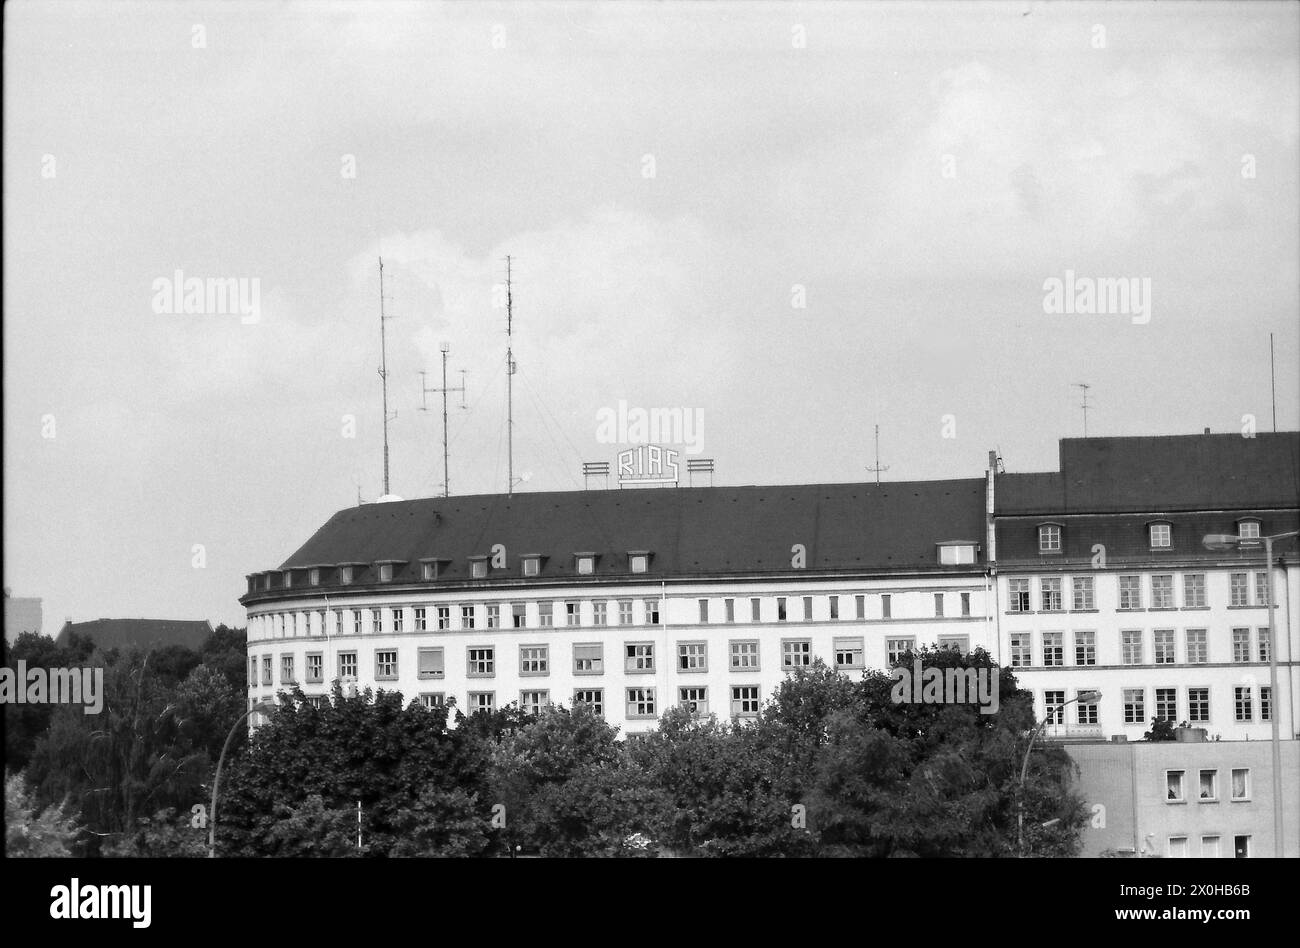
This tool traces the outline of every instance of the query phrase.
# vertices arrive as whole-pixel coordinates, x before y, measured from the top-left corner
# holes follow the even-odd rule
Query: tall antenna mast
[[[1270,331],[1270,370],[1272,405],[1273,430],[1276,434],[1277,429],[1276,410],[1275,366],[1274,359],[1274,334]]]
[[[383,268],[382,257],[379,257],[379,268],[381,321],[381,365],[379,372],[382,381],[383,401],[383,492],[385,496],[390,493],[388,424],[391,419],[388,407],[387,392],[386,345],[386,332],[385,321],[391,317],[386,317],[384,309]]]
[[[874,439],[875,443],[875,466],[866,468],[867,470],[875,473],[876,477],[876,484],[879,485],[880,481],[880,472],[889,470],[889,466],[880,466],[879,439],[879,427],[877,424],[874,429],[875,433]]]
[[[1082,401],[1081,406],[1083,413],[1083,435],[1086,439],[1088,435],[1087,420],[1087,413],[1090,406],[1088,401],[1090,385],[1086,383],[1075,383],[1073,387],[1077,387],[1081,389],[1082,393]]]
[[[507,268],[507,298],[507,335],[508,339],[507,354],[508,426],[507,434],[508,446],[508,496],[512,495],[515,482],[513,474],[513,425],[512,402],[512,377],[515,372],[515,365],[512,355],[512,299],[511,276],[511,258],[508,254],[506,258]]]
[[[448,438],[448,415],[447,396],[448,392],[456,391],[462,394],[461,408],[467,408],[465,401],[465,371],[461,369],[462,375],[462,383],[459,387],[449,388],[447,384],[447,365],[449,350],[449,345],[445,342],[441,344],[442,368],[442,388],[428,388],[424,383],[425,371],[420,372],[422,389],[421,410],[426,412],[425,396],[429,393],[441,393],[443,405],[443,420],[444,488],[443,497],[449,496],[449,461]]]

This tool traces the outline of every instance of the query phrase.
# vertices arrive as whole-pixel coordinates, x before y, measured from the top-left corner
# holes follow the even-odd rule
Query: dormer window
[[[1244,540],[1257,540],[1261,537],[1260,526],[1260,522],[1255,519],[1244,519],[1237,522],[1238,530],[1238,538]]]
[[[938,544],[938,556],[940,565],[962,565],[975,563],[976,557],[976,546],[975,542],[953,541],[946,541]]]
[[[420,559],[421,567],[421,576],[424,581],[433,581],[439,579],[441,575],[442,569],[444,563],[450,563],[450,560],[434,557],[429,557]]]
[[[1171,546],[1171,525],[1167,522],[1156,522],[1148,525],[1150,547],[1153,549],[1169,549]]]
[[[343,585],[351,584],[353,581],[353,567],[350,565],[344,565],[340,567],[339,582]]]
[[[309,572],[309,585],[316,586],[320,584],[320,568],[312,568]]]
[[[648,564],[650,556],[649,551],[632,551],[628,553],[629,559],[629,568],[632,573],[644,573],[648,571]]]
[[[1062,549],[1062,527],[1058,524],[1043,524],[1038,526],[1038,544],[1040,553],[1060,553]]]
[[[471,571],[471,578],[476,579],[486,579],[488,575],[488,561],[486,556],[476,556],[470,557]]]
[[[272,575],[269,571],[263,575],[263,588],[268,590],[272,588]]]
[[[292,570],[283,570],[283,584],[284,588],[290,588],[292,585]]]
[[[539,575],[541,566],[541,556],[537,554],[525,554],[521,556],[523,577],[535,577]]]
[[[575,553],[577,573],[580,575],[592,575],[594,571],[596,556],[594,553]]]
[[[391,582],[393,575],[393,564],[389,563],[383,563],[379,565],[379,582]]]

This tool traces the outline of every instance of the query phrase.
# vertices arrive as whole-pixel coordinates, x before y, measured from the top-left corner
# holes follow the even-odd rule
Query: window
[[[548,628],[553,627],[553,603],[548,601],[538,603],[539,625],[544,628]]]
[[[1170,836],[1168,842],[1170,858],[1188,858],[1188,838],[1184,836]]]
[[[390,582],[393,577],[393,563],[382,563],[379,567],[379,582]]]
[[[415,631],[420,632],[427,631],[427,610],[423,607],[416,607],[414,610],[414,625]]]
[[[730,598],[724,600],[725,621],[728,623],[735,623],[735,600]]]
[[[1026,612],[1030,611],[1029,579],[1008,579],[1009,600],[1008,611],[1013,612]]]
[[[494,646],[482,646],[467,648],[467,673],[469,677],[494,677],[495,659],[495,651]]]
[[[1153,634],[1154,664],[1174,664],[1176,660],[1175,649],[1175,631],[1171,629],[1156,629]]]
[[[1123,665],[1138,665],[1143,663],[1143,633],[1139,630],[1126,630],[1121,632],[1121,660]]]
[[[1267,606],[1269,601],[1269,585],[1267,573],[1255,573],[1255,599],[1256,605],[1263,606]]]
[[[646,599],[643,604],[645,611],[645,623],[656,625],[660,623],[660,607],[659,600],[655,599]]]
[[[648,564],[648,555],[644,554],[632,554],[630,557],[630,569],[632,573],[643,573],[647,572]]]
[[[594,557],[590,556],[579,556],[577,559],[577,571],[579,575],[591,575],[594,571]]]
[[[1176,690],[1175,688],[1156,688],[1155,693],[1155,709],[1156,717],[1171,723],[1178,720]]]
[[[864,641],[860,636],[853,638],[838,638],[834,639],[835,663],[837,669],[858,669],[864,667]]]
[[[1241,607],[1249,605],[1248,594],[1248,573],[1231,573],[1230,578],[1230,606]]]
[[[490,713],[495,711],[495,692],[469,692],[467,696],[468,703],[471,715],[477,713]]]
[[[402,633],[404,630],[404,618],[405,610],[402,608],[395,608],[393,611],[393,633]]]
[[[1050,724],[1062,724],[1064,719],[1064,712],[1065,692],[1061,690],[1044,690],[1044,712],[1046,722]]]
[[[1061,529],[1059,525],[1048,524],[1039,526],[1038,531],[1039,549],[1040,553],[1052,553],[1061,551]]]
[[[538,715],[549,702],[549,692],[545,690],[525,690],[520,692],[520,708],[527,714]]]
[[[418,649],[418,679],[439,679],[444,677],[445,671],[444,649],[440,647],[423,647]]]
[[[533,556],[524,556],[522,560],[523,576],[528,577],[535,577],[539,575],[540,569],[540,558]]]
[[[475,605],[461,605],[461,629],[475,629]]]
[[[1250,800],[1250,770],[1246,768],[1237,768],[1231,770],[1231,800],[1236,801]]]
[[[517,629],[526,627],[526,604],[522,603],[511,603],[512,617],[512,627]]]
[[[593,602],[593,623],[597,626],[607,626],[607,601],[598,600]]]
[[[619,608],[619,625],[632,625],[632,600],[619,600],[618,604]]]
[[[1203,608],[1207,606],[1206,593],[1206,574],[1185,574],[1183,578],[1184,584],[1184,608]]]
[[[1203,836],[1201,839],[1201,858],[1220,858],[1220,836]]]
[[[1040,581],[1040,586],[1042,610],[1050,612],[1062,610],[1062,580],[1058,578],[1045,578]]]
[[[1241,539],[1258,539],[1260,536],[1260,525],[1259,521],[1253,520],[1243,520],[1238,522],[1238,537]]]
[[[777,617],[778,621],[786,621],[787,617],[787,602],[785,597],[777,597]]]
[[[338,656],[338,673],[340,678],[357,678],[357,656],[356,652],[341,652]]]
[[[1260,721],[1272,721],[1272,692],[1270,686],[1261,686],[1260,691]]]
[[[281,656],[281,662],[280,679],[282,684],[291,684],[295,683],[294,655],[290,654]]]
[[[499,604],[488,604],[486,607],[486,628],[492,629],[501,628],[501,623],[500,614],[501,608]]]
[[[398,659],[396,650],[377,650],[375,654],[375,678],[380,679],[392,679],[397,677],[397,663]]]
[[[1251,837],[1248,835],[1236,835],[1234,838],[1234,858],[1250,858],[1250,843]]]
[[[344,634],[344,611],[341,609],[335,611],[335,623],[334,625],[335,633],[340,635]]]
[[[1210,719],[1209,687],[1188,687],[1188,722],[1193,723],[1208,723]]]
[[[436,628],[441,631],[450,630],[450,606],[443,605],[435,606],[436,622]]]
[[[1142,608],[1141,597],[1141,577],[1136,575],[1119,576],[1119,609],[1138,609]]]
[[[628,688],[626,692],[627,696],[626,717],[631,718],[641,718],[654,717],[656,713],[655,698],[655,688]]]
[[[323,653],[308,653],[306,656],[306,675],[305,679],[308,684],[323,683]]]
[[[708,713],[707,687],[701,686],[697,687],[679,687],[679,705],[690,713],[704,715]]]
[[[1242,663],[1250,661],[1250,628],[1233,628],[1232,633],[1233,662]]]
[[[839,620],[839,597],[833,595],[828,598],[829,610],[829,618],[832,620]]]
[[[488,572],[488,563],[486,558],[475,558],[471,560],[471,579],[486,579]]]
[[[445,707],[445,695],[442,693],[420,693],[419,698],[422,705],[427,709],[433,710],[433,709]]]
[[[319,568],[313,568],[309,570],[309,584],[315,586],[320,584],[320,572]]]
[[[267,686],[273,684],[272,671],[272,655],[263,656],[262,677],[262,685]]]
[[[759,669],[759,643],[755,640],[733,641],[729,644],[730,656],[730,668],[734,671],[753,671]]]
[[[1010,638],[1010,646],[1011,666],[1016,667],[1024,667],[1032,664],[1032,646],[1030,633],[1011,633]]]
[[[935,617],[944,617],[944,593],[934,593],[934,611]]]
[[[586,704],[594,714],[600,717],[604,717],[603,689],[577,689],[574,693],[574,704]]]
[[[599,643],[574,644],[574,673],[578,675],[598,675],[603,674],[603,644]]]
[[[1149,525],[1149,537],[1151,549],[1165,549],[1171,547],[1171,525],[1167,523],[1158,523]]]
[[[378,634],[382,633],[382,611],[379,609],[371,609],[371,628],[373,633]]]
[[[1179,770],[1175,771],[1166,771],[1166,802],[1185,802],[1185,771]]]
[[[438,565],[435,561],[422,561],[421,565],[422,579],[426,581],[432,581],[437,579]]]
[[[860,620],[865,618],[865,595],[855,595],[855,612],[856,618]],[[887,604],[882,615],[888,617]],[[884,599],[889,598],[885,595]]]
[[[707,645],[701,641],[693,643],[681,643],[678,647],[678,670],[684,672],[707,672]]]
[[[544,645],[533,645],[531,646],[520,646],[519,655],[519,669],[521,675],[547,675],[549,671],[549,647]]]
[[[891,667],[902,661],[907,653],[915,647],[915,637],[886,638],[886,649],[888,662]]]
[[[1198,788],[1198,800],[1206,802],[1218,801],[1218,770],[1204,769],[1199,771]]]
[[[751,622],[757,622],[761,621],[760,616],[760,604],[761,600],[758,598],[751,598]]]
[[[963,654],[967,652],[969,647],[969,641],[968,636],[962,635],[940,635],[937,644],[940,649],[948,649]]]
[[[1188,629],[1185,636],[1186,640],[1186,661],[1190,664],[1202,664],[1208,662],[1207,629]]]
[[[967,592],[960,593],[961,615],[968,618],[971,614],[971,594]]]
[[[579,603],[575,601],[570,601],[565,603],[566,626],[575,627],[579,625],[580,616],[579,607]]]
[[[1090,700],[1077,700],[1076,705],[1076,720],[1079,725],[1098,725],[1098,706],[1095,696]],[[1096,690],[1089,688],[1076,689],[1076,698]]]
[[[1263,662],[1269,662],[1271,653],[1270,630],[1266,627],[1257,629],[1258,657],[1258,661]]]
[[[811,646],[811,640],[782,640],[782,666],[786,669],[810,666],[812,661]]]
[[[251,656],[249,660],[249,670],[248,681],[250,686],[256,686],[258,682],[257,665],[257,661],[256,656]]]
[[[939,549],[939,564],[944,565],[956,565],[971,564],[975,562],[975,546],[971,544],[940,544]]]
[[[1125,724],[1145,724],[1145,693],[1144,689],[1123,689],[1122,695],[1123,705],[1123,719]]]
[[[625,671],[629,673],[648,673],[655,671],[654,654],[654,643],[630,643],[625,645]]]
[[[1074,635],[1075,645],[1075,664],[1082,666],[1096,665],[1096,631],[1076,631]]]
[[[805,596],[803,599],[803,619],[810,622],[813,618],[813,600],[811,596]]]
[[[1171,609],[1175,607],[1173,584],[1173,574],[1159,574],[1151,576],[1152,600],[1152,609]]]
[[[1249,686],[1234,686],[1234,721],[1248,723],[1253,721],[1253,689]]]
[[[757,716],[759,709],[759,685],[747,685],[745,686],[733,686],[731,690],[731,715],[736,716]]]
[[[344,585],[351,584],[353,581],[353,566],[340,566],[340,583]]]
[[[887,619],[892,617],[892,594],[882,594],[881,598],[882,614],[882,618]],[[859,614],[859,618],[863,617]]]
[[[1043,666],[1060,666],[1064,665],[1063,652],[1063,632],[1043,632],[1042,637]]]

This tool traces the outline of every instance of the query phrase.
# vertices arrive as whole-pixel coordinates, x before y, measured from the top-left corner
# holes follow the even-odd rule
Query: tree
[[[112,858],[202,858],[208,855],[206,820],[197,820],[188,812],[180,813],[174,808],[167,808],[148,818],[140,818],[134,831],[124,833],[102,847],[101,855]]]
[[[246,688],[247,680],[247,637],[245,628],[232,628],[222,624],[217,626],[201,647],[199,653],[202,664],[220,673],[227,681],[235,692],[242,695]]]
[[[27,669],[42,669],[82,667],[88,664],[95,646],[89,639],[70,632],[65,645],[60,646],[49,636],[33,632],[23,632],[11,646],[6,642],[4,646],[6,667],[17,671],[19,661],[24,662]],[[48,728],[56,706],[48,703],[7,703],[4,708],[6,765],[16,771],[22,770],[29,762],[38,737]]]
[[[1173,722],[1162,717],[1152,718],[1152,728],[1144,733],[1143,740],[1155,742],[1176,740]]]
[[[5,774],[5,854],[6,858],[21,857],[49,858],[70,856],[78,831],[64,804],[53,805],[38,811],[20,776]]]

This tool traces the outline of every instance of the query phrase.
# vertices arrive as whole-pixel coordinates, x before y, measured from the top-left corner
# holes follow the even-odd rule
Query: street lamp
[[[1281,696],[1278,688],[1277,655],[1273,618],[1276,598],[1274,584],[1272,548],[1274,540],[1300,536],[1300,531],[1291,531],[1259,537],[1244,537],[1234,534],[1208,534],[1203,537],[1203,545],[1214,552],[1263,545],[1267,585],[1267,633],[1269,645],[1270,685],[1270,708],[1272,755],[1274,820],[1274,856],[1280,858],[1284,851],[1281,774],[1280,723]]]
[[[255,713],[268,713],[276,709],[275,703],[259,702],[239,717],[230,730],[220,753],[214,778],[212,797],[209,815],[209,858],[215,858],[215,831],[217,823],[217,806],[219,783],[225,755],[237,729],[249,716]]]
[[[1080,693],[1075,697],[1047,709],[1044,720],[1034,728],[1024,755],[1019,781],[1017,825],[1018,839],[1018,855],[1023,859],[1024,853],[1023,823],[1024,819],[1024,789],[1031,751],[1036,739],[1050,721],[1067,705],[1076,702],[1092,703],[1100,699],[1102,693],[1098,690],[1088,690]],[[1056,821],[1048,821],[1044,826]]]

